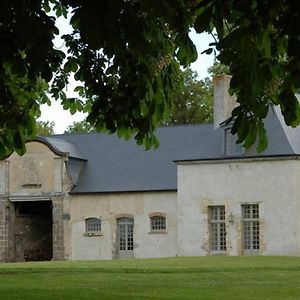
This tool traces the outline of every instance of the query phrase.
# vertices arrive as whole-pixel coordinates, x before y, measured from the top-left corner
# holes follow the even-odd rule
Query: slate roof
[[[48,145],[56,154],[61,155],[66,155],[69,157],[84,160],[86,160],[84,156],[80,153],[77,147],[73,144],[64,140],[55,138],[50,136],[42,136],[44,137],[39,137],[35,140],[37,140]]]
[[[177,175],[176,164],[172,161],[186,157],[187,152],[192,152],[195,156],[201,153],[204,155],[219,155],[218,146],[218,142],[220,138],[219,134],[213,134],[213,127],[211,123],[208,125],[195,125],[164,127],[158,129],[157,134],[160,141],[160,145],[157,149],[153,149],[146,151],[142,146],[138,146],[134,140],[126,141],[119,138],[115,135],[109,135],[102,133],[71,134],[57,135],[47,139],[51,143],[51,139],[60,140],[75,145],[83,157],[87,159],[81,172],[77,185],[73,188],[72,193],[89,193],[147,191],[177,190]]]
[[[237,157],[223,157],[223,128],[213,130],[213,123],[205,125],[189,125],[162,127],[156,133],[160,141],[160,148],[147,151],[141,146],[137,146],[134,140],[126,141],[119,138],[115,135],[109,135],[101,133],[67,134],[51,136],[44,139],[60,152],[69,154],[69,169],[77,173],[83,164],[79,177],[73,174],[71,178],[76,178],[74,187],[70,193],[96,193],[119,192],[177,190],[177,173],[175,161],[204,160],[216,160],[236,158]],[[258,154],[254,147],[246,151],[240,158],[300,155],[300,128],[293,129],[286,126],[278,110],[270,111],[266,121],[266,128],[268,133],[269,145],[265,152]],[[72,164],[72,160],[80,160],[84,163]]]

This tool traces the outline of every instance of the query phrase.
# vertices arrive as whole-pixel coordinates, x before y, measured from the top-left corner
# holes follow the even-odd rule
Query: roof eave
[[[174,160],[174,163],[179,164],[185,164],[201,162],[203,163],[207,162],[208,163],[218,162],[222,162],[243,161],[254,161],[275,160],[283,160],[292,159],[296,160],[300,158],[300,154],[277,154],[279,155],[274,155],[254,156],[238,156],[224,157],[210,158],[192,159]]]
[[[148,193],[167,192],[177,192],[177,188],[169,188],[167,189],[148,189],[142,190],[144,189],[138,190],[122,190],[116,191],[112,190],[102,191],[77,191],[79,192],[73,191],[72,190],[68,193],[71,195],[75,195],[94,194],[115,194],[134,193]]]

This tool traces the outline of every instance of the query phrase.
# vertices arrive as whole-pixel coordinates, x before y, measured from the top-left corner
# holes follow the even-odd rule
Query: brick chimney
[[[226,120],[231,117],[231,113],[233,109],[237,106],[236,98],[234,96],[230,96],[228,92],[231,76],[224,74],[216,76],[213,80],[214,88],[214,129],[216,129],[220,127],[220,123],[224,122]]]

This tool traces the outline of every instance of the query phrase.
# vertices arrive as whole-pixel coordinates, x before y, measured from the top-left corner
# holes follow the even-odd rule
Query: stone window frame
[[[118,213],[120,214],[116,214],[114,217],[116,220],[122,218],[130,218],[134,219],[134,215],[127,213]]]
[[[210,253],[215,254],[219,253],[221,254],[225,254],[227,250],[226,236],[227,232],[226,223],[226,212],[225,205],[209,205],[208,208],[209,233],[209,249]]]
[[[260,207],[259,203],[241,203],[242,235],[242,247],[244,255],[258,255],[260,251]]]
[[[167,230],[167,222],[166,213],[160,212],[153,212],[149,214],[150,227],[150,231],[149,234],[164,234],[168,233]],[[157,224],[153,223],[155,222],[153,221],[158,221],[158,219],[160,219],[159,221],[160,225],[159,223],[158,225],[162,228],[154,228]]]
[[[102,236],[102,222],[101,218],[97,217],[87,217],[89,218],[85,218],[85,231],[84,236],[90,237],[97,236]]]

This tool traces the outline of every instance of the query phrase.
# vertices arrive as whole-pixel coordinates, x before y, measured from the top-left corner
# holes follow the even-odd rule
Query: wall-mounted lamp
[[[231,211],[228,217],[228,222],[233,223],[234,223],[234,215],[232,213]]]

